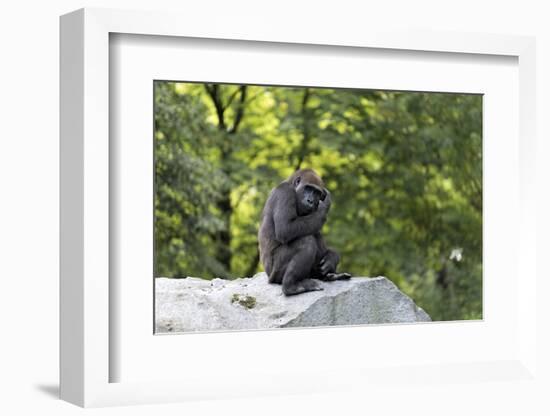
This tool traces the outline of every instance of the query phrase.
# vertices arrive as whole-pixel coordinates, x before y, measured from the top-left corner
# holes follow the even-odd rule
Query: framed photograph
[[[502,35],[369,31],[331,35],[249,27],[236,35],[229,26],[206,27],[186,17],[161,13],[84,9],[61,17],[61,398],[84,407],[228,397],[329,392],[363,387],[372,390],[385,382],[414,383],[532,379],[535,369],[535,227],[533,189],[534,166],[535,50],[532,38]]]
[[[168,81],[154,80],[155,249],[155,333],[259,329],[482,319],[482,94],[415,92]],[[398,292],[396,285],[420,302],[423,309]]]

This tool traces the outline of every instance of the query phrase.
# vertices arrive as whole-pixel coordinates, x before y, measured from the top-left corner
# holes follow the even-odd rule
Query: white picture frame
[[[391,376],[405,380],[437,380],[478,382],[485,379],[526,380],[536,375],[536,315],[535,230],[536,226],[534,189],[535,161],[535,43],[533,38],[503,35],[447,33],[352,30],[330,35],[314,30],[304,33],[294,30],[281,31],[269,25],[245,27],[238,35],[233,32],[234,23],[220,21],[213,27],[205,26],[201,20],[175,14],[95,9],[83,9],[61,17],[61,350],[61,398],[81,406],[97,406],[178,401],[197,399],[289,393],[327,392],[361,386],[372,387]],[[433,52],[441,54],[472,54],[508,56],[517,58],[519,71],[519,159],[517,199],[517,218],[511,220],[517,225],[518,244],[513,249],[517,257],[516,272],[522,269],[522,280],[517,292],[517,347],[506,356],[494,361],[483,359],[472,362],[429,364],[420,361],[412,368],[376,368],[369,364],[367,372],[347,367],[330,369],[332,383],[324,383],[316,371],[281,369],[279,373],[266,373],[264,379],[246,380],[246,371],[240,376],[222,376],[214,383],[206,376],[179,376],[165,380],[130,382],[113,382],[110,369],[119,358],[111,347],[110,312],[116,309],[109,280],[112,264],[109,249],[109,232],[113,219],[110,215],[110,172],[114,169],[109,154],[109,36],[113,33],[280,43],[284,50],[286,44],[315,45]],[[287,330],[283,336],[290,342],[300,333]]]

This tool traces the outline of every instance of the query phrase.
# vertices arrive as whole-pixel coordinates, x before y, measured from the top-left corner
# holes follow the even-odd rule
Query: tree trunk
[[[221,168],[229,182],[222,191],[222,196],[216,205],[220,211],[220,216],[224,225],[222,230],[218,232],[215,238],[219,244],[216,258],[223,266],[227,274],[219,277],[226,278],[231,278],[231,262],[232,258],[231,243],[231,219],[233,212],[233,208],[231,204],[231,181],[232,173],[229,167],[229,163],[232,157],[232,136],[236,134],[241,123],[244,115],[247,87],[242,85],[238,90],[239,96],[239,100],[232,125],[228,128],[225,112],[235,97],[235,93],[223,104],[219,85],[215,84],[210,85],[205,84],[206,90],[212,100],[215,107],[218,120],[218,128],[222,133],[223,142],[220,143],[221,153],[220,162]]]
[[[298,153],[298,160],[294,170],[299,170],[307,154],[309,143],[311,137],[310,132],[310,123],[311,115],[310,111],[307,107],[310,95],[310,91],[309,88],[304,88],[304,94],[302,100],[302,106],[301,110],[302,118],[302,139]]]
[[[259,250],[257,247],[255,255],[253,258],[246,271],[245,274],[246,277],[252,277],[256,270],[257,270],[260,259],[260,255]]]

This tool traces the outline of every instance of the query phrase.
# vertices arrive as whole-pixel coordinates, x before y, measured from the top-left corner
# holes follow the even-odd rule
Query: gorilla
[[[337,273],[336,269],[339,261],[339,255],[325,245],[321,232],[331,205],[331,196],[320,177],[311,169],[303,169],[297,171],[289,178],[272,190],[265,204],[262,214],[258,238],[259,242],[260,259],[269,278],[270,283],[282,284],[282,292],[288,296],[322,289],[318,282],[312,279],[331,281],[348,279],[352,276],[348,273]]]

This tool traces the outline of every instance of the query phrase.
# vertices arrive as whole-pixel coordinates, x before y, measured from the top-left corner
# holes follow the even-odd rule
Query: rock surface
[[[391,281],[384,277],[367,278],[363,277],[355,277],[346,281],[322,282],[323,290],[287,297],[282,294],[281,285],[269,284],[265,273],[259,273],[253,277],[233,280],[224,280],[220,279],[208,280],[190,277],[183,279],[157,278],[155,285],[156,333],[179,332],[240,330],[288,327],[303,327],[392,323],[419,322],[431,321],[429,315],[398,289]]]

